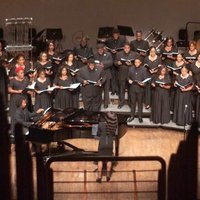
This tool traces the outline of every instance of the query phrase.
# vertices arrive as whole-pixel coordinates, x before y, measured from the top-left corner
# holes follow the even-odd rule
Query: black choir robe
[[[196,111],[195,109],[196,113],[196,121],[198,122],[199,128],[200,126],[200,90],[197,90],[197,94],[196,107]],[[199,79],[196,85],[200,88],[200,76]]]
[[[149,58],[149,56],[146,56],[144,60],[144,65],[146,66],[147,70],[147,76],[153,78],[153,77],[155,74],[156,73],[152,74],[151,75],[150,70],[157,68],[158,69],[157,67],[161,64],[161,59],[158,55],[157,58],[153,61],[152,62]],[[145,97],[144,102],[147,107],[148,105],[151,106],[152,93],[151,88],[150,82],[149,81],[146,85],[145,90]]]
[[[75,70],[79,69],[79,66],[77,61],[74,61],[72,65],[69,65],[65,62],[62,63],[62,66],[66,66],[68,70],[68,74],[69,74],[71,78],[73,83],[77,83],[78,82],[77,79],[77,73],[79,72],[74,73],[74,72],[70,70]],[[72,98],[72,105],[70,105],[74,108],[79,108],[79,101],[80,91],[80,87],[78,87],[78,88],[72,91],[71,90]]]
[[[117,52],[124,50],[120,48],[123,48],[125,43],[126,43],[126,38],[123,36],[119,36],[118,39],[114,39],[112,36],[106,43],[106,46],[110,48],[111,49],[118,49],[116,53],[113,53],[110,51],[110,52],[112,55],[114,61],[116,57],[116,55]],[[112,77],[111,82],[111,91],[114,95],[114,93],[118,93],[119,90],[117,82],[117,68],[113,62],[113,64],[111,68],[111,73]]]
[[[161,49],[160,53],[162,57],[162,64],[168,66],[168,65],[171,66],[172,66],[172,65],[174,61],[174,60],[169,58],[162,53],[177,53],[178,51],[176,47],[172,47],[171,51],[166,51],[165,48]],[[176,58],[175,54],[174,57],[175,58]]]
[[[104,105],[107,106],[108,106],[109,102],[109,98],[110,82],[111,77],[112,79],[111,72],[111,68],[113,63],[113,59],[111,53],[107,52],[105,52],[101,55],[97,52],[98,53],[94,54],[94,59],[98,61],[104,65],[103,70],[104,70],[104,74],[106,78],[106,80],[103,86],[104,94]]]
[[[102,87],[96,86],[94,84],[88,83],[90,84],[84,85],[82,86],[81,90],[84,107],[86,110],[93,111],[99,111],[101,106],[102,100]],[[106,80],[106,76],[104,74],[104,70],[101,68],[97,66],[92,70],[87,66],[83,66],[79,71],[77,75],[78,82],[83,83],[84,80],[99,81],[98,80],[102,79],[101,82],[102,86],[104,84]]]
[[[145,51],[149,50],[149,45],[148,41],[146,41],[142,39],[143,40],[137,41],[139,40],[134,40],[130,42],[131,50],[135,52],[137,52],[137,50],[138,48],[143,50],[147,50]]]
[[[137,54],[134,52],[130,51],[129,53],[126,53],[123,51],[117,53],[115,61],[115,65],[116,65],[118,70],[117,77],[119,89],[119,105],[121,106],[125,104],[125,92],[127,80],[128,73],[128,69],[131,67],[129,66],[124,63],[123,62],[120,66],[118,63],[118,61],[121,61],[121,59],[125,59],[129,60],[134,59],[134,61],[137,57]]]
[[[5,68],[4,69],[4,65],[3,67],[1,63],[0,66],[0,93],[2,96],[4,104],[4,108],[7,108],[8,94],[7,87],[8,83],[8,79]]]
[[[174,110],[173,121],[178,125],[182,125],[182,126],[186,124],[191,124],[192,118],[192,91],[184,91],[186,92],[181,91],[180,87],[177,87],[175,99],[174,106]],[[189,74],[187,78],[182,78],[182,77],[180,74],[176,79],[177,82],[182,85],[191,84],[189,83],[193,84],[193,80],[191,76]]]
[[[136,82],[140,81],[140,82],[144,81],[147,77],[147,71],[145,67],[141,65],[142,66],[138,67],[133,66],[129,68],[128,75],[128,81],[131,80],[133,81],[132,85],[131,83],[129,89],[129,93],[131,109],[131,116],[133,117],[135,116],[136,104],[137,102],[138,104],[138,112],[139,118],[142,118],[143,103],[143,99],[145,88],[145,86],[141,86]]]
[[[198,66],[197,68],[196,62],[195,62],[191,64],[190,69],[192,72],[195,83],[197,83],[198,80],[200,76],[200,69]]]
[[[118,39],[114,39],[112,36],[111,38],[107,40],[106,45],[108,47],[112,49],[123,48],[125,43],[126,43],[126,40],[124,36],[119,36]]]
[[[75,56],[81,56],[87,58],[93,55],[93,51],[92,47],[91,47],[88,45],[83,46],[80,44],[78,45],[73,49]],[[79,58],[78,61],[79,68],[84,66],[86,63],[83,63]]]
[[[152,83],[156,84],[154,89],[152,101],[151,117],[151,121],[152,121],[157,124],[158,123],[164,124],[165,123],[169,123],[171,118],[170,115],[170,89],[162,88],[159,83],[155,82],[158,81],[165,83],[166,85],[170,85],[171,83],[170,77],[168,76],[166,76],[162,79],[158,77],[160,76],[157,76],[153,78]]]

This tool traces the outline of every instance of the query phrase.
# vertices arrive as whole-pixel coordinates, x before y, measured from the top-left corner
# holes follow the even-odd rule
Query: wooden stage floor
[[[184,135],[182,131],[174,130],[170,130],[159,128],[128,128],[127,132],[120,140],[119,156],[159,156],[163,158],[168,166],[170,157],[172,153],[176,153],[179,142],[184,139]],[[57,193],[53,196],[55,200],[81,199],[88,200],[104,199],[115,200],[120,199],[127,200],[131,199],[138,200],[152,200],[157,199],[155,194],[140,194],[136,195],[132,193],[128,194],[110,194],[112,195],[104,194],[89,194],[86,196],[82,194],[71,194],[66,196],[63,192],[70,192],[75,191],[80,192],[85,190],[83,183],[58,183],[61,181],[80,181],[84,179],[83,174],[83,170],[92,171],[96,170],[96,166],[93,162],[69,163],[64,162],[60,163],[53,163],[51,166],[54,171],[78,171],[78,173],[54,173],[54,181],[58,182],[54,185],[54,189]],[[133,180],[133,173],[124,172],[118,172],[122,170],[132,172],[135,170],[146,170],[159,169],[160,167],[157,163],[153,162],[148,163],[144,162],[120,162],[113,168],[117,173],[113,173],[110,184],[104,181],[100,184],[95,182],[96,177],[96,173],[88,173],[87,179],[89,182],[86,189],[92,192],[96,191],[100,192],[105,191],[125,191],[129,190],[131,191],[136,190],[135,185],[129,182],[125,183],[118,183],[117,180]],[[97,151],[98,140],[92,139],[72,139],[74,140],[67,140],[72,144],[89,151]],[[15,195],[15,160],[14,145],[13,145],[11,154],[12,170],[13,194],[13,200]],[[155,183],[148,185],[137,185],[137,190],[152,190],[156,187]],[[136,172],[137,179],[143,178],[148,179],[153,179],[157,176],[153,172],[145,175],[141,175]],[[200,141],[199,143],[199,156],[200,154]],[[33,162],[35,167],[35,161],[33,157]],[[199,189],[200,187],[200,181],[199,183]],[[199,198],[200,196],[200,190],[199,192]],[[200,167],[200,162],[198,166]]]

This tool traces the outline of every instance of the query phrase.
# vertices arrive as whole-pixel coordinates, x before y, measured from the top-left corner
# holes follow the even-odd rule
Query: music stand
[[[99,27],[98,34],[98,38],[108,38],[112,36],[112,34],[114,27]]]
[[[134,36],[134,33],[132,27],[127,26],[123,26],[119,25],[117,26],[120,32],[120,35],[129,36]]]
[[[63,39],[63,35],[62,30],[61,28],[50,28],[46,29],[46,39],[50,41],[53,41],[57,42],[56,49],[57,47],[58,52],[61,52],[63,48],[62,49],[62,45],[60,41]]]
[[[63,35],[62,30],[61,28],[50,28],[46,29],[46,39],[49,40],[53,40],[53,41],[57,40],[58,41],[63,39]]]

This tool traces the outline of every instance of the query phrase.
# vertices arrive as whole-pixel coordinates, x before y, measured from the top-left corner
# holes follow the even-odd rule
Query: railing
[[[39,197],[44,200],[69,199],[82,199],[86,200],[95,199],[132,199],[136,200],[145,199],[151,199],[166,200],[166,165],[164,160],[160,157],[114,157],[85,156],[78,157],[76,156],[73,157],[65,156],[50,157],[46,160],[45,165],[45,170],[42,177],[45,182],[43,182],[44,188],[40,188],[39,193]],[[122,164],[124,162],[131,167],[127,170],[117,170],[113,171],[110,183],[103,180],[101,184],[96,183],[96,170],[57,170],[51,165],[60,162],[76,163],[75,165],[81,162],[87,162],[100,161],[109,161],[118,162],[118,164]],[[156,163],[156,168],[154,169],[143,169],[134,167],[134,163],[144,163],[146,167],[149,163],[154,162]],[[42,194],[42,191],[45,191],[45,194]],[[62,180],[58,179],[62,176]],[[78,177],[77,179],[71,177]],[[159,166],[157,165],[159,162]]]

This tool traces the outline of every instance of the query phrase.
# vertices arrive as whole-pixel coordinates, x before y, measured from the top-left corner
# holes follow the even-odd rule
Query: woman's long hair
[[[59,77],[63,76],[62,75],[62,70],[65,68],[67,71],[67,77],[68,75],[68,70],[67,66],[63,65],[59,68],[57,75]]]
[[[105,116],[106,127],[106,131],[111,134],[114,135],[115,135],[118,125],[118,121],[117,114],[111,111],[109,112],[107,112]]]

